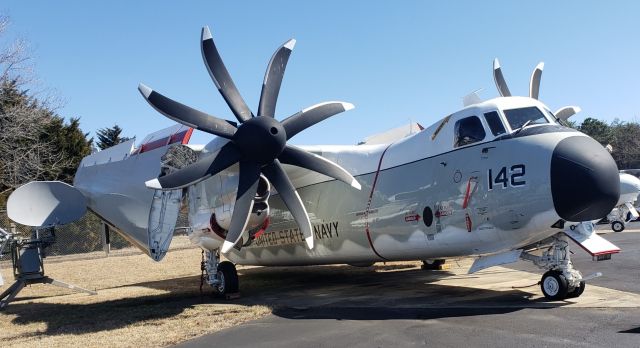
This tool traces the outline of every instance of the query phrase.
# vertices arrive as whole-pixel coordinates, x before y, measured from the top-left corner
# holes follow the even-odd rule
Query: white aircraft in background
[[[287,61],[295,43],[293,39],[280,46],[271,58],[264,79],[257,114],[253,114],[240,95],[222,61],[208,27],[202,29],[201,50],[208,73],[238,122],[230,122],[201,112],[170,99],[142,84],[138,87],[142,95],[158,112],[182,124],[150,135],[136,149],[132,140],[84,158],[77,172],[73,187],[61,183],[34,182],[17,189],[9,199],[8,213],[16,222],[36,226],[66,223],[84,214],[85,204],[110,227],[158,262],[168,250],[180,209],[188,209],[190,240],[206,251],[206,281],[222,294],[237,292],[239,287],[235,264],[265,266],[335,264],[365,265],[380,261],[441,259],[472,256],[478,257],[469,272],[522,259],[532,261],[546,271],[540,285],[545,296],[553,301],[581,295],[586,281],[570,262],[568,235],[601,259],[620,250],[585,228],[570,231],[568,224],[601,218],[612,210],[619,198],[618,168],[609,153],[593,139],[560,123],[580,109],[566,106],[553,114],[538,98],[543,64],[537,66],[531,78],[529,98],[511,96],[497,59],[494,63],[494,78],[501,97],[485,101],[465,97],[466,107],[409,136],[390,143],[336,146],[293,146],[287,142],[298,133],[323,120],[354,107],[346,102],[318,103],[278,122],[275,106]],[[193,128],[215,135],[207,145],[188,145],[188,140]],[[231,261],[219,262],[221,252]]]
[[[640,216],[635,207],[640,191],[640,179],[633,175],[621,171],[620,176],[620,197],[614,209],[606,217],[614,232],[620,232],[624,230],[628,222],[638,219]]]

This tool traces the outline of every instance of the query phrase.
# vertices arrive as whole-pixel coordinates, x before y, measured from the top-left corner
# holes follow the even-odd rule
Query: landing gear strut
[[[563,233],[559,233],[546,240],[539,244],[548,246],[541,256],[535,255],[529,252],[534,250],[525,251],[521,254],[521,258],[532,262],[537,266],[548,271],[542,277],[540,284],[541,290],[546,298],[553,301],[578,297],[584,292],[585,286],[585,282],[580,272],[574,268],[570,259],[569,245],[567,236]]]
[[[207,251],[203,251],[203,258],[201,268],[203,272],[202,277],[202,283],[206,283],[212,287],[216,291],[217,295],[230,299],[239,297],[239,281],[236,269],[234,264],[228,261],[224,261],[220,262],[220,258],[219,251]]]
[[[446,262],[446,260],[444,259],[429,259],[425,260],[422,260],[421,270],[442,270],[443,266]]]

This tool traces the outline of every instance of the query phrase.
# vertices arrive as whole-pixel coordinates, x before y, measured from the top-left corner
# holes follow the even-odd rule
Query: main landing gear
[[[579,297],[585,291],[585,280],[579,271],[574,269],[570,259],[569,244],[567,236],[563,233],[558,233],[529,250],[522,253],[521,258],[532,262],[537,266],[548,271],[543,274],[540,284],[542,292],[547,299],[553,301]],[[530,253],[533,251],[541,249],[547,247],[540,256]]]
[[[231,299],[239,297],[239,280],[235,266],[231,261],[224,261],[220,262],[220,255],[218,250],[214,251],[205,250],[207,251],[203,251],[203,257],[201,265],[202,272],[201,285],[205,283],[211,286],[218,295],[227,299]]]
[[[426,260],[422,260],[421,270],[443,270],[447,268],[445,265],[446,263],[446,259],[428,259]]]
[[[614,232],[622,232],[625,228],[625,224],[621,221],[614,221],[611,223],[611,227]]]

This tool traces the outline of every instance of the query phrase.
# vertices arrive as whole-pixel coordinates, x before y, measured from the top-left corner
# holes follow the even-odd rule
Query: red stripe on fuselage
[[[365,213],[365,229],[367,236],[368,241],[373,252],[380,258],[384,260],[388,260],[379,254],[375,248],[371,238],[369,226],[369,214],[371,206],[373,196],[374,192],[377,182],[380,170],[384,155],[391,145],[388,145],[382,153],[380,158],[376,172],[374,178]]]

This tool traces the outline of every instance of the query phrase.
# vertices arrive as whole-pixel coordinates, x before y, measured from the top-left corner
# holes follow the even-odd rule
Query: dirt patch
[[[58,259],[54,262],[45,264],[46,274],[54,278],[99,292],[96,296],[77,293],[49,285],[35,285],[23,289],[17,300],[0,313],[0,346],[4,347],[33,345],[50,347],[67,346],[99,347],[110,346],[168,346],[207,333],[214,332],[250,320],[262,317],[272,312],[269,307],[257,304],[248,304],[241,301],[224,301],[211,296],[212,291],[205,286],[205,296],[200,296],[200,260],[201,254],[199,249],[184,249],[170,252],[160,264],[141,254],[86,260],[65,261]],[[0,290],[5,290],[13,279],[10,268],[2,267],[2,273],[6,284]]]

